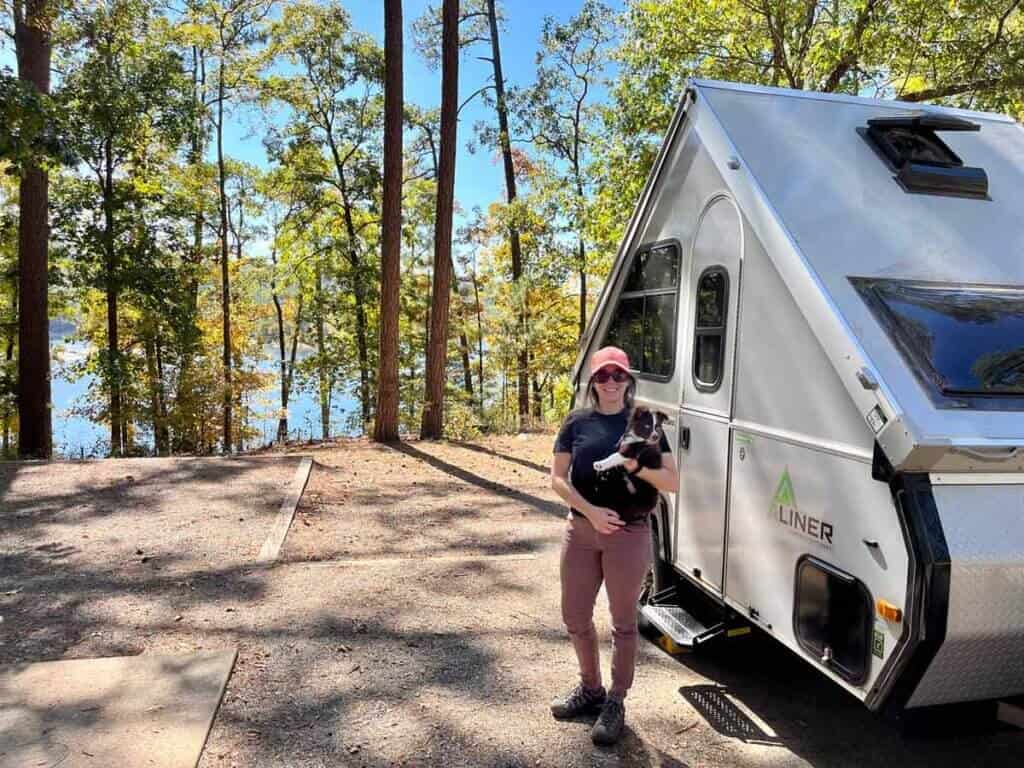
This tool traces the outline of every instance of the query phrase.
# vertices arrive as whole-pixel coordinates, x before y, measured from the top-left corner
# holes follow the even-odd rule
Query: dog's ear
[[[660,411],[655,412],[656,424],[659,428],[662,424],[662,423],[668,419],[668,416],[664,413]]]

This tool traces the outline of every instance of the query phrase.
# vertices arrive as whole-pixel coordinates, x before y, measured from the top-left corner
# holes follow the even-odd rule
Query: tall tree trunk
[[[163,336],[158,332],[155,339],[157,400],[159,420],[157,434],[155,440],[158,455],[165,456],[170,454],[170,434],[168,420],[166,391],[165,384],[163,358]]]
[[[328,369],[323,311],[323,290],[322,269],[318,262],[315,273],[316,329],[318,356],[318,369],[320,409],[322,433],[322,439],[326,441],[330,438],[330,404],[332,385]]]
[[[121,391],[122,375],[119,346],[118,319],[119,272],[116,253],[113,208],[114,204],[113,149],[109,137],[104,143],[105,165],[102,196],[105,229],[103,239],[105,263],[105,281],[108,343],[107,348],[107,371],[109,391],[109,409],[111,444],[111,454],[116,457],[123,455],[125,450]]]
[[[379,442],[398,441],[398,416],[399,404],[398,359],[400,260],[402,225],[402,124],[403,114],[402,0],[385,0],[385,109],[381,293],[377,395],[377,406],[375,416],[374,439]]]
[[[420,434],[421,438],[436,439],[443,435],[444,421],[444,395],[446,376],[449,305],[453,275],[451,249],[457,133],[458,85],[458,28],[459,0],[444,0],[442,10],[442,83],[440,155],[437,173],[436,219],[435,226],[432,295],[425,376],[425,395]]]
[[[579,339],[583,338],[586,330],[587,314],[587,268],[585,243],[581,226],[578,236],[578,244],[577,265],[580,281],[579,314]],[[585,201],[584,192],[579,164],[578,129],[575,133],[576,139],[576,146],[573,165],[576,184],[576,192],[579,209],[582,212]]]
[[[511,150],[506,100],[502,71],[498,31],[494,0],[487,0],[495,86],[496,106],[499,125],[499,140],[502,152],[508,202],[510,206],[516,200],[516,185]],[[528,345],[524,334],[518,354],[518,411],[522,428],[529,419]],[[522,275],[522,262],[520,240],[517,228],[513,222],[509,227],[513,280],[518,283]],[[524,329],[526,324],[525,307],[521,307],[518,319],[520,328]]]
[[[468,338],[464,329],[460,327],[459,341],[463,367],[463,375],[464,389],[472,401],[474,394],[471,363],[470,359]],[[462,314],[460,309],[460,325],[462,325]]]
[[[218,91],[217,148],[220,226],[220,251],[223,351],[223,430],[222,434],[223,452],[229,454],[232,450],[232,409],[233,401],[230,288],[228,230],[228,204],[226,190],[226,173],[223,143],[224,102],[225,96],[224,71],[223,56],[218,71]]]
[[[578,245],[578,267],[580,283],[579,312],[579,339],[582,339],[586,331],[587,317],[587,283],[586,260],[585,243],[581,236]]]
[[[188,272],[185,294],[185,309],[182,325],[177,328],[179,350],[178,380],[175,400],[177,409],[183,413],[193,413],[196,400],[195,385],[193,374],[194,361],[199,347],[200,333],[197,323],[198,312],[199,270],[203,255],[203,229],[204,219],[201,196],[197,196],[196,204],[192,217],[192,244],[187,259]],[[202,48],[192,46],[192,102],[196,113],[192,122],[188,161],[196,178],[202,178],[204,139],[202,107],[205,87],[205,57]],[[198,424],[193,420],[186,421],[179,419],[175,437],[175,449],[185,453],[199,452]]]
[[[48,300],[48,175],[41,167],[29,162],[22,172],[19,188],[19,218],[18,241],[19,276],[18,359],[19,456],[48,459],[52,454],[51,395],[49,353]],[[50,0],[12,0],[15,29],[15,45],[19,79],[43,94],[49,94],[51,53],[51,16],[55,13]]]
[[[150,407],[154,440],[154,448],[157,455],[163,455],[161,443],[161,415],[156,358],[156,346],[153,338],[148,335],[144,342],[144,349],[149,387]]]
[[[8,458],[10,454],[11,408],[5,404],[3,418],[2,453],[3,458]],[[6,343],[5,356],[6,369],[9,370],[11,363],[14,359],[14,354],[15,344],[13,331],[8,331]],[[15,297],[14,305],[17,312],[17,301]]]
[[[352,270],[352,287],[356,313],[356,331],[357,351],[360,369],[360,395],[362,420],[364,427],[369,423],[371,417],[370,380],[368,353],[367,324],[365,309],[366,294],[362,264],[357,243],[357,234],[352,214],[353,208],[340,151],[331,133],[327,132],[326,138],[332,155],[338,179],[338,184],[342,199],[343,218],[345,225],[348,244],[347,256]]]
[[[477,351],[478,359],[478,385],[479,397],[478,402],[480,417],[483,418],[484,412],[484,398],[485,394],[484,377],[484,358],[482,324],[482,307],[480,302],[479,287],[475,267],[472,273],[472,280],[474,292],[474,300],[476,316],[478,336],[478,347]]]
[[[332,141],[331,146],[335,153],[336,163],[343,203],[343,214],[348,240],[348,258],[352,271],[352,283],[356,314],[356,332],[357,352],[360,370],[360,394],[362,421],[364,427],[370,422],[370,392],[367,324],[365,309],[366,299],[362,264],[357,245],[357,235],[352,215],[352,205],[349,199],[347,184],[341,165],[337,161],[337,153]]]
[[[542,395],[542,387],[535,373],[532,377],[533,403],[533,418],[539,423],[543,418]]]
[[[277,259],[276,250],[272,250],[271,257],[275,272],[271,279],[272,297],[275,308],[278,330],[281,407],[277,429],[276,442],[282,443],[286,442],[289,428],[288,423],[288,408],[302,313],[302,295],[300,290],[291,348],[291,363],[290,368],[287,356],[286,339],[283,308],[277,291],[276,276]]]

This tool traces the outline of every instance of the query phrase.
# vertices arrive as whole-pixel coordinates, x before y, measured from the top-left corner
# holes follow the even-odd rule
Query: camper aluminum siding
[[[701,470],[686,458],[683,487],[714,503],[699,506],[728,536],[718,548],[686,536],[687,521],[674,518],[671,560],[679,568],[694,556],[721,560],[720,571],[706,567],[698,581],[741,612],[759,602],[757,622],[800,653],[787,612],[792,611],[791,574],[770,572],[781,563],[790,568],[793,552],[759,567],[758,539],[773,536],[764,526],[764,487],[787,462],[812,462],[818,486],[795,489],[805,509],[825,509],[849,522],[846,541],[882,539],[887,544],[882,559],[859,544],[831,554],[867,582],[873,596],[891,598],[904,607],[906,623],[884,625],[884,651],[863,682],[853,683],[822,667],[823,671],[874,708],[892,701],[913,706],[1024,691],[1024,611],[1013,587],[1024,579],[1024,538],[1017,518],[1022,499],[1019,456],[985,452],[1024,442],[1021,412],[971,412],[936,409],[848,278],[853,277],[1024,285],[1018,258],[1024,230],[1013,206],[1013,190],[1021,185],[1024,154],[1020,127],[1001,117],[927,108],[981,122],[979,134],[942,136],[970,164],[984,167],[990,177],[989,200],[971,200],[906,194],[857,131],[871,118],[907,112],[906,104],[695,81],[675,116],[581,346],[576,372],[578,382],[586,356],[603,341],[625,271],[637,249],[656,238],[678,240],[683,256],[674,377],[667,381],[641,380],[640,399],[680,416],[669,437],[688,419],[703,419],[710,435],[724,423],[726,455]],[[731,327],[741,329],[728,374],[736,378],[717,411],[689,400],[691,262],[700,212],[718,195],[724,195],[740,214],[743,279],[737,266],[732,291],[744,297],[737,308],[730,299]],[[973,507],[995,508],[928,485],[928,475],[918,475],[932,501],[926,510],[895,512],[885,484],[870,480],[873,435],[865,418],[877,407],[887,420],[878,439],[892,463],[904,471],[944,470],[933,478],[936,486],[968,483],[960,472],[983,466],[1003,479],[1003,513],[977,518]],[[737,445],[741,443],[748,461],[737,469]],[[784,339],[790,358],[775,353]],[[749,449],[751,438],[769,447]],[[767,382],[789,381],[783,391]]]
[[[926,112],[964,117],[981,126],[976,133],[942,133],[943,140],[969,165],[984,168],[989,178],[988,200],[906,193],[867,143],[850,137],[871,118],[908,112],[908,104],[704,83],[696,89],[710,106],[743,167],[729,182],[744,211],[756,218],[767,206],[773,216],[753,224],[860,413],[867,417],[874,398],[889,421],[877,439],[898,471],[937,473],[928,508],[915,511],[931,521],[908,533],[919,556],[932,558],[917,594],[907,594],[907,612],[919,610],[918,638],[907,638],[867,701],[874,706],[891,697],[910,707],[1014,694],[1024,690],[1024,608],[1019,590],[1024,578],[1023,478],[1024,412],[1014,405],[1001,410],[938,408],[849,278],[888,278],[963,286],[1024,286],[1024,224],[1018,191],[1024,187],[1024,130],[1003,116],[926,107]],[[1007,473],[997,489],[970,480],[969,472]],[[865,389],[858,374],[865,368],[878,389]]]
[[[789,287],[801,292],[813,282],[825,303],[811,311],[814,323],[844,382],[854,391],[862,386],[847,361],[866,367],[880,383],[881,405],[890,421],[878,437],[894,465],[905,470],[940,471],[959,455],[947,449],[959,447],[995,448],[1019,445],[1024,437],[1024,410],[989,411],[936,408],[877,319],[851,283],[849,278],[893,278],[953,284],[1024,285],[1024,227],[1019,190],[1024,188],[1024,132],[1017,123],[1000,116],[883,101],[789,92],[706,83],[698,87],[720,121],[752,181],[769,204],[797,257],[784,267]],[[989,200],[905,193],[869,144],[854,133],[871,119],[917,111],[962,116],[982,126],[979,132],[943,132],[940,137],[969,165],[984,168],[989,178]],[[1021,470],[1020,462],[1003,469]]]

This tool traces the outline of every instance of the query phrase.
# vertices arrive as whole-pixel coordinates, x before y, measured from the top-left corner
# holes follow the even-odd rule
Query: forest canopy
[[[359,29],[349,4],[328,0],[116,0],[0,0],[0,170],[0,453],[4,455],[120,455],[232,452],[274,441],[372,432],[384,325],[382,243],[393,230],[400,247],[396,345],[400,433],[416,434],[425,423],[430,329],[442,328],[443,434],[455,437],[539,427],[560,419],[571,405],[571,368],[600,290],[687,77],[696,76],[783,87],[955,105],[1024,117],[1024,17],[1020,0],[631,0],[619,4],[576,0],[544,19],[532,48],[532,78],[509,77],[500,65],[518,14],[534,13],[526,5],[462,0],[446,27],[460,67],[444,61],[442,6],[404,20],[408,53],[437,72],[437,90],[404,93],[401,133],[401,217],[393,221],[384,199],[386,51],[382,29]],[[486,200],[438,196],[445,163],[463,164],[472,152],[491,158],[503,174]],[[89,445],[52,444],[48,420],[70,416],[102,426],[103,438]],[[52,412],[38,371],[85,388],[65,412]],[[442,116],[441,77],[455,77],[458,136]],[[260,162],[235,150],[243,134],[260,139]],[[53,344],[35,316],[40,281]],[[288,417],[300,397],[313,404],[311,422]],[[451,309],[430,323],[442,291]]]

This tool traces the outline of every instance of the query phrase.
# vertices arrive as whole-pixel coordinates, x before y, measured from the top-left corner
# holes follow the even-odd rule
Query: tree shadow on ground
[[[757,631],[752,635],[707,646],[700,651],[676,657],[677,662],[715,683],[680,687],[679,694],[721,737],[767,747],[782,747],[815,766],[904,766],[1019,765],[1024,757],[1024,733],[1005,734],[1009,739],[994,738],[995,721],[959,721],[956,728],[940,727],[910,737],[898,722],[873,714],[863,704],[773,639]],[[733,758],[736,765],[759,765],[759,760],[744,753]],[[734,700],[758,719],[750,718]]]
[[[410,456],[426,463],[431,466],[470,484],[510,499],[530,506],[537,510],[560,517],[564,517],[566,513],[565,506],[509,487],[489,480],[476,474],[427,453],[405,443],[399,443],[389,446],[395,451]]]
[[[463,450],[467,450],[491,456],[529,468],[546,475],[550,473],[550,467],[543,464],[500,452],[488,447],[476,444],[463,442],[452,442],[451,445]]]

